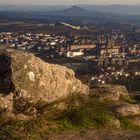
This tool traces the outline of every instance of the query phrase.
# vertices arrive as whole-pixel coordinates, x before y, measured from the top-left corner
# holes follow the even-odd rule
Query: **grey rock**
[[[127,90],[124,86],[118,85],[104,84],[106,85],[97,85],[93,87],[92,88],[90,92],[90,96],[93,97],[95,97],[101,101],[107,100],[114,101],[118,101],[123,99],[127,97],[129,97],[128,91]]]
[[[131,116],[140,115],[140,106],[137,104],[122,103],[120,103],[120,104],[116,106],[115,111],[118,115],[123,116]]]
[[[19,51],[9,49],[7,50],[2,50],[0,53],[0,109],[0,114],[4,113],[8,117],[14,119],[23,120],[27,120],[35,117],[38,113],[38,108],[45,107],[50,104],[70,97],[71,96],[79,96],[88,97],[89,93],[89,87],[83,84],[79,80],[75,78],[75,75],[73,71],[63,66],[55,65],[47,63],[38,58],[31,54],[26,53]]]

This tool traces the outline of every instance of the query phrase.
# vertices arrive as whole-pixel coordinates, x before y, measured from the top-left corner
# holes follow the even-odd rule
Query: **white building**
[[[84,53],[80,51],[76,52],[78,51],[73,52],[75,51],[72,52],[70,51],[66,53],[66,57],[74,57],[83,56],[84,54]]]

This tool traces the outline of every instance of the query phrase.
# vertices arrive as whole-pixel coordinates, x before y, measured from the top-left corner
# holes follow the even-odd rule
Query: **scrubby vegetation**
[[[57,121],[61,123],[64,127],[64,128],[68,129],[75,128],[93,128],[106,127],[109,123],[113,115],[111,111],[107,108],[107,103],[102,103],[94,100],[94,101],[83,104],[79,106],[75,106],[70,108],[70,110],[63,115],[64,116],[59,117]]]
[[[111,120],[115,117],[120,120],[122,128],[127,129],[136,130],[140,131],[140,127],[134,125],[129,122],[129,118],[116,116],[111,110],[110,103],[109,101],[100,102],[96,99],[92,99],[92,101],[84,102],[81,103],[81,104],[70,106],[68,110],[57,112],[59,111],[53,111],[49,110],[48,109],[49,113],[43,114],[39,116],[35,119],[31,121],[27,122],[20,121],[18,122],[8,122],[8,123],[1,126],[0,133],[0,139],[3,140],[24,140],[28,140],[39,139],[43,137],[46,137],[55,133],[61,133],[65,131],[78,130],[90,128],[108,128],[112,127],[111,122]]]
[[[127,117],[120,117],[119,119],[121,123],[121,127],[125,129],[133,130],[140,131],[140,126],[135,125],[130,122],[130,119],[132,119],[136,116],[130,117],[131,116]]]

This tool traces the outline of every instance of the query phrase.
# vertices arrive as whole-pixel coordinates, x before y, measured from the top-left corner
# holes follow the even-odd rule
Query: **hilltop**
[[[90,17],[102,16],[104,14],[99,12],[98,12],[85,9],[78,6],[72,6],[72,7],[62,10],[60,10],[49,12],[47,14],[55,16],[75,16],[73,17],[77,16]]]
[[[122,140],[132,136],[136,140],[138,140],[140,135],[140,103],[130,97],[128,92],[124,86],[116,85],[94,85],[89,87],[76,78],[74,72],[66,67],[47,63],[31,54],[11,49],[7,49],[5,50],[1,50],[0,55],[0,128],[0,139],[3,140],[7,139],[12,140],[18,139],[23,140],[30,140],[63,139],[72,139],[82,139],[84,135],[85,140],[86,139],[100,138],[101,140],[105,137],[109,139],[113,137]]]

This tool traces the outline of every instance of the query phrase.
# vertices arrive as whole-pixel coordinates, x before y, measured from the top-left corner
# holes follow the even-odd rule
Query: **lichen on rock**
[[[54,102],[68,98],[73,94],[77,96],[77,95],[88,96],[89,90],[89,89],[86,85],[82,84],[79,80],[75,78],[75,75],[73,71],[63,66],[55,65],[47,63],[36,57],[34,55],[15,50],[9,49],[7,50],[2,50],[0,53],[0,91],[1,95],[0,100],[0,112],[2,111],[8,116],[6,117],[12,116],[12,118],[19,119],[20,121],[20,115],[21,117],[22,115],[21,120],[33,117],[38,114],[38,108],[44,107]]]

